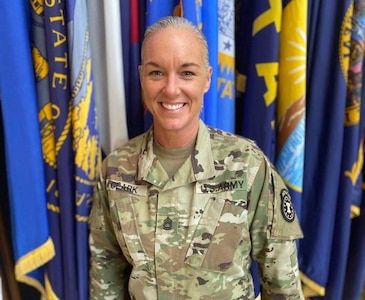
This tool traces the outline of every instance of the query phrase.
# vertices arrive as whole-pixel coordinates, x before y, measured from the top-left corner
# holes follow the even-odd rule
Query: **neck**
[[[183,147],[187,145],[191,142],[196,139],[197,134],[199,126],[199,121],[196,126],[187,130],[176,131],[172,130],[166,131],[168,130],[158,130],[156,127],[154,130],[154,137],[160,145],[166,148],[170,148],[174,149]]]

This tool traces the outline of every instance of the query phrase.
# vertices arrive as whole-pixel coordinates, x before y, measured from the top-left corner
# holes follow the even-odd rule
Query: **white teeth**
[[[183,107],[184,104],[170,104],[162,103],[162,106],[167,109],[170,110],[177,110]]]

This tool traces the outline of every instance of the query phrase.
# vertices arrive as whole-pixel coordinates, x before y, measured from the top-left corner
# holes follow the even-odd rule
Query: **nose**
[[[179,81],[176,75],[171,74],[166,77],[165,84],[163,89],[163,93],[168,97],[170,98],[174,98],[178,95],[180,90],[179,87]]]

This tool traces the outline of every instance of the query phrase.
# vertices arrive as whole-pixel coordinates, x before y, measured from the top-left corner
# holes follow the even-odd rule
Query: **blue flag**
[[[58,184],[55,179],[57,175],[56,162],[55,141],[53,127],[53,112],[57,115],[57,111],[53,109],[50,101],[49,74],[49,65],[46,57],[47,53],[46,37],[44,19],[44,10],[43,6],[32,6],[31,14],[32,36],[32,54],[38,99],[38,106],[40,109],[38,115],[42,145],[42,150],[45,169],[45,174],[47,198],[48,216],[51,236],[55,247],[55,257],[47,264],[46,289],[46,293],[48,297],[53,297],[63,299],[63,278],[62,247],[60,209],[58,194]]]
[[[350,144],[352,145],[349,156],[353,159],[358,158],[359,164],[355,164],[359,170],[364,163],[361,157],[364,146],[362,142],[365,136],[365,121],[364,112],[365,106],[364,102],[365,92],[364,74],[365,70],[365,12],[365,0],[354,0],[354,10],[352,20],[351,38],[350,61],[348,76],[345,124],[344,122],[345,128],[349,128],[349,133],[348,135],[353,137],[348,138]],[[359,175],[360,171],[358,170],[352,177],[348,171],[345,175],[351,178],[354,187],[350,190],[356,189],[356,193],[353,195],[352,200],[351,215],[354,217],[360,214],[360,208],[362,200],[361,176],[353,176],[355,175]],[[345,152],[343,156],[347,156]]]
[[[218,5],[217,9],[218,15],[218,51],[217,53],[218,63],[215,68],[217,75],[217,94],[218,92],[216,107],[216,120],[215,127],[231,132],[235,132],[235,5],[234,0],[218,0]],[[212,19],[209,17],[206,21],[205,31],[211,32],[214,25],[207,22]],[[214,7],[208,0],[203,6],[207,8]],[[206,110],[210,108],[208,103]]]
[[[90,46],[90,38],[87,14],[87,7],[86,0],[67,0],[67,10],[68,14],[67,18],[68,38],[72,46],[69,51],[70,65],[70,98],[72,102],[72,150],[74,154],[74,160],[72,164],[68,166],[73,175],[75,190],[72,203],[75,207],[75,215],[73,216],[75,224],[75,235],[68,237],[75,239],[75,246],[77,276],[78,300],[88,300],[89,265],[88,238],[89,233],[88,228],[88,219],[91,206],[91,201],[94,187],[96,183],[101,165],[101,150],[97,122],[96,105],[93,90],[93,71]],[[67,224],[62,225],[67,229]],[[69,289],[66,285],[65,289]]]
[[[333,251],[337,244],[336,236],[342,234],[336,224],[341,224],[336,218],[336,213],[339,208],[338,201],[348,201],[338,197],[343,195],[339,190],[344,140],[344,122],[347,90],[346,86],[347,72],[349,64],[352,7],[349,1],[334,2],[330,0],[309,2],[308,52],[307,111],[306,121],[305,166],[304,170],[301,218],[301,223],[305,238],[299,241],[299,263],[305,296],[311,296],[342,297],[343,294],[333,295],[334,287],[331,283],[330,272],[338,272],[332,268],[336,263],[335,259],[331,262]],[[348,231],[347,221],[340,230],[344,232]],[[344,219],[349,219],[349,213]]]
[[[236,9],[238,13],[237,24],[236,47],[237,91],[237,123],[241,125],[237,129],[237,133],[256,141],[258,145],[264,152],[268,156],[271,161],[275,162],[276,132],[276,109],[277,91],[278,85],[277,78],[279,70],[279,36],[281,28],[282,8],[282,1],[275,2],[275,5],[270,5],[265,1],[256,2],[258,1],[241,0],[236,3]]]
[[[364,83],[363,85],[365,26],[365,0],[355,0],[351,22],[351,31],[350,54],[347,81],[347,87],[346,104],[344,120],[344,133],[343,150],[339,189],[339,197],[337,207],[335,233],[332,249],[329,281],[326,296],[327,299],[359,299],[349,295],[355,294],[360,292],[365,272],[364,271],[365,258],[357,251],[364,250],[365,237],[361,222],[363,217],[358,220],[359,213],[365,214],[360,209],[363,191],[362,186],[363,181],[362,172],[364,165],[364,119],[365,109],[363,95]],[[349,286],[345,286],[345,281],[348,276],[357,279]],[[347,265],[352,266],[357,264],[357,269],[353,268],[351,274],[346,273]]]
[[[101,156],[93,87],[92,64],[90,52],[90,37],[88,27],[86,1],[80,0],[54,3],[50,6],[46,6],[33,11],[33,55],[39,98],[39,120],[41,128],[44,163],[47,171],[47,182],[46,187],[52,238],[56,246],[56,256],[47,266],[48,281],[47,288],[47,296],[52,299],[88,299],[88,270],[89,264],[88,241],[88,221],[91,199],[101,161]]]
[[[352,218],[350,241],[344,286],[343,299],[364,299],[365,295],[365,259],[364,255],[365,251],[365,239],[364,235],[365,229],[365,163],[364,165],[365,154],[362,153],[363,158],[362,175],[362,194],[361,198],[357,197],[353,199],[352,208]],[[353,27],[352,30],[354,38],[357,37],[354,48],[358,47],[359,50],[356,55],[358,64],[357,71],[359,71],[361,66],[362,72],[353,87],[356,87],[356,91],[361,85],[360,126],[360,133],[365,134],[365,93],[364,74],[365,70],[364,55],[364,44],[360,42],[365,30],[365,12],[364,14],[365,5],[364,0],[356,0],[354,7]],[[363,135],[362,140],[362,149],[364,150],[365,144]]]
[[[41,140],[39,130],[37,103],[37,98],[31,53],[30,28],[29,2],[15,0],[9,3],[1,2],[0,7],[0,94],[4,125],[5,147],[10,208],[10,217],[12,224],[12,237],[15,265],[15,272],[16,280],[33,286],[45,297],[45,266],[53,257],[55,252],[53,243],[50,234],[47,213],[45,174],[42,156]]]
[[[348,257],[347,262],[347,266],[345,278],[343,295],[342,299],[362,299],[365,295],[363,290],[365,281],[365,261],[364,257],[365,249],[365,240],[364,236],[365,228],[365,197],[363,196],[362,203],[360,207],[361,211],[360,215],[356,217],[352,220],[351,231],[350,243]],[[363,169],[363,179],[365,174]],[[364,195],[365,191],[363,188],[363,193]],[[365,184],[365,182],[363,182],[363,187]],[[363,297],[361,298],[361,294]]]
[[[171,0],[167,1],[163,0],[150,0],[146,2],[146,26],[150,26],[161,18],[167,16],[176,15],[180,15],[180,4],[179,0]]]
[[[61,255],[62,267],[54,265],[50,265],[49,269],[50,283],[56,296],[62,299],[77,299],[78,295],[77,280],[77,262],[75,238],[76,229],[75,218],[76,211],[74,204],[75,195],[74,172],[73,168],[74,154],[72,148],[72,105],[70,83],[70,55],[69,50],[72,46],[68,38],[67,25],[67,11],[65,1],[60,1],[44,6],[44,16],[46,36],[46,49],[49,72],[49,81],[50,101],[48,104],[52,110],[51,121],[53,126],[54,146],[54,164],[52,167],[56,169],[55,177],[49,182],[47,190],[49,194],[56,193],[49,198],[57,197],[58,202],[59,216],[50,212],[50,218],[59,218],[60,225],[61,253],[56,253],[56,255]],[[60,286],[58,276],[63,276],[63,286]],[[52,183],[58,183],[54,186],[57,190],[52,190]],[[45,158],[46,164],[50,164],[50,159]],[[45,106],[40,109],[45,111]],[[62,273],[58,273],[61,268]]]

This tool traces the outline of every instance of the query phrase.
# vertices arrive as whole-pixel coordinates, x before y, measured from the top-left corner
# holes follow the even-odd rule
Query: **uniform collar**
[[[191,157],[191,165],[192,167],[187,176],[188,181],[194,182],[192,181],[204,180],[213,177],[215,174],[214,162],[211,147],[211,140],[209,130],[202,120],[200,120],[196,144]],[[161,170],[162,166],[158,163],[157,158],[153,151],[153,127],[151,127],[145,136],[142,149],[138,159],[137,174],[137,180],[143,180],[162,187],[169,179],[164,171]]]

